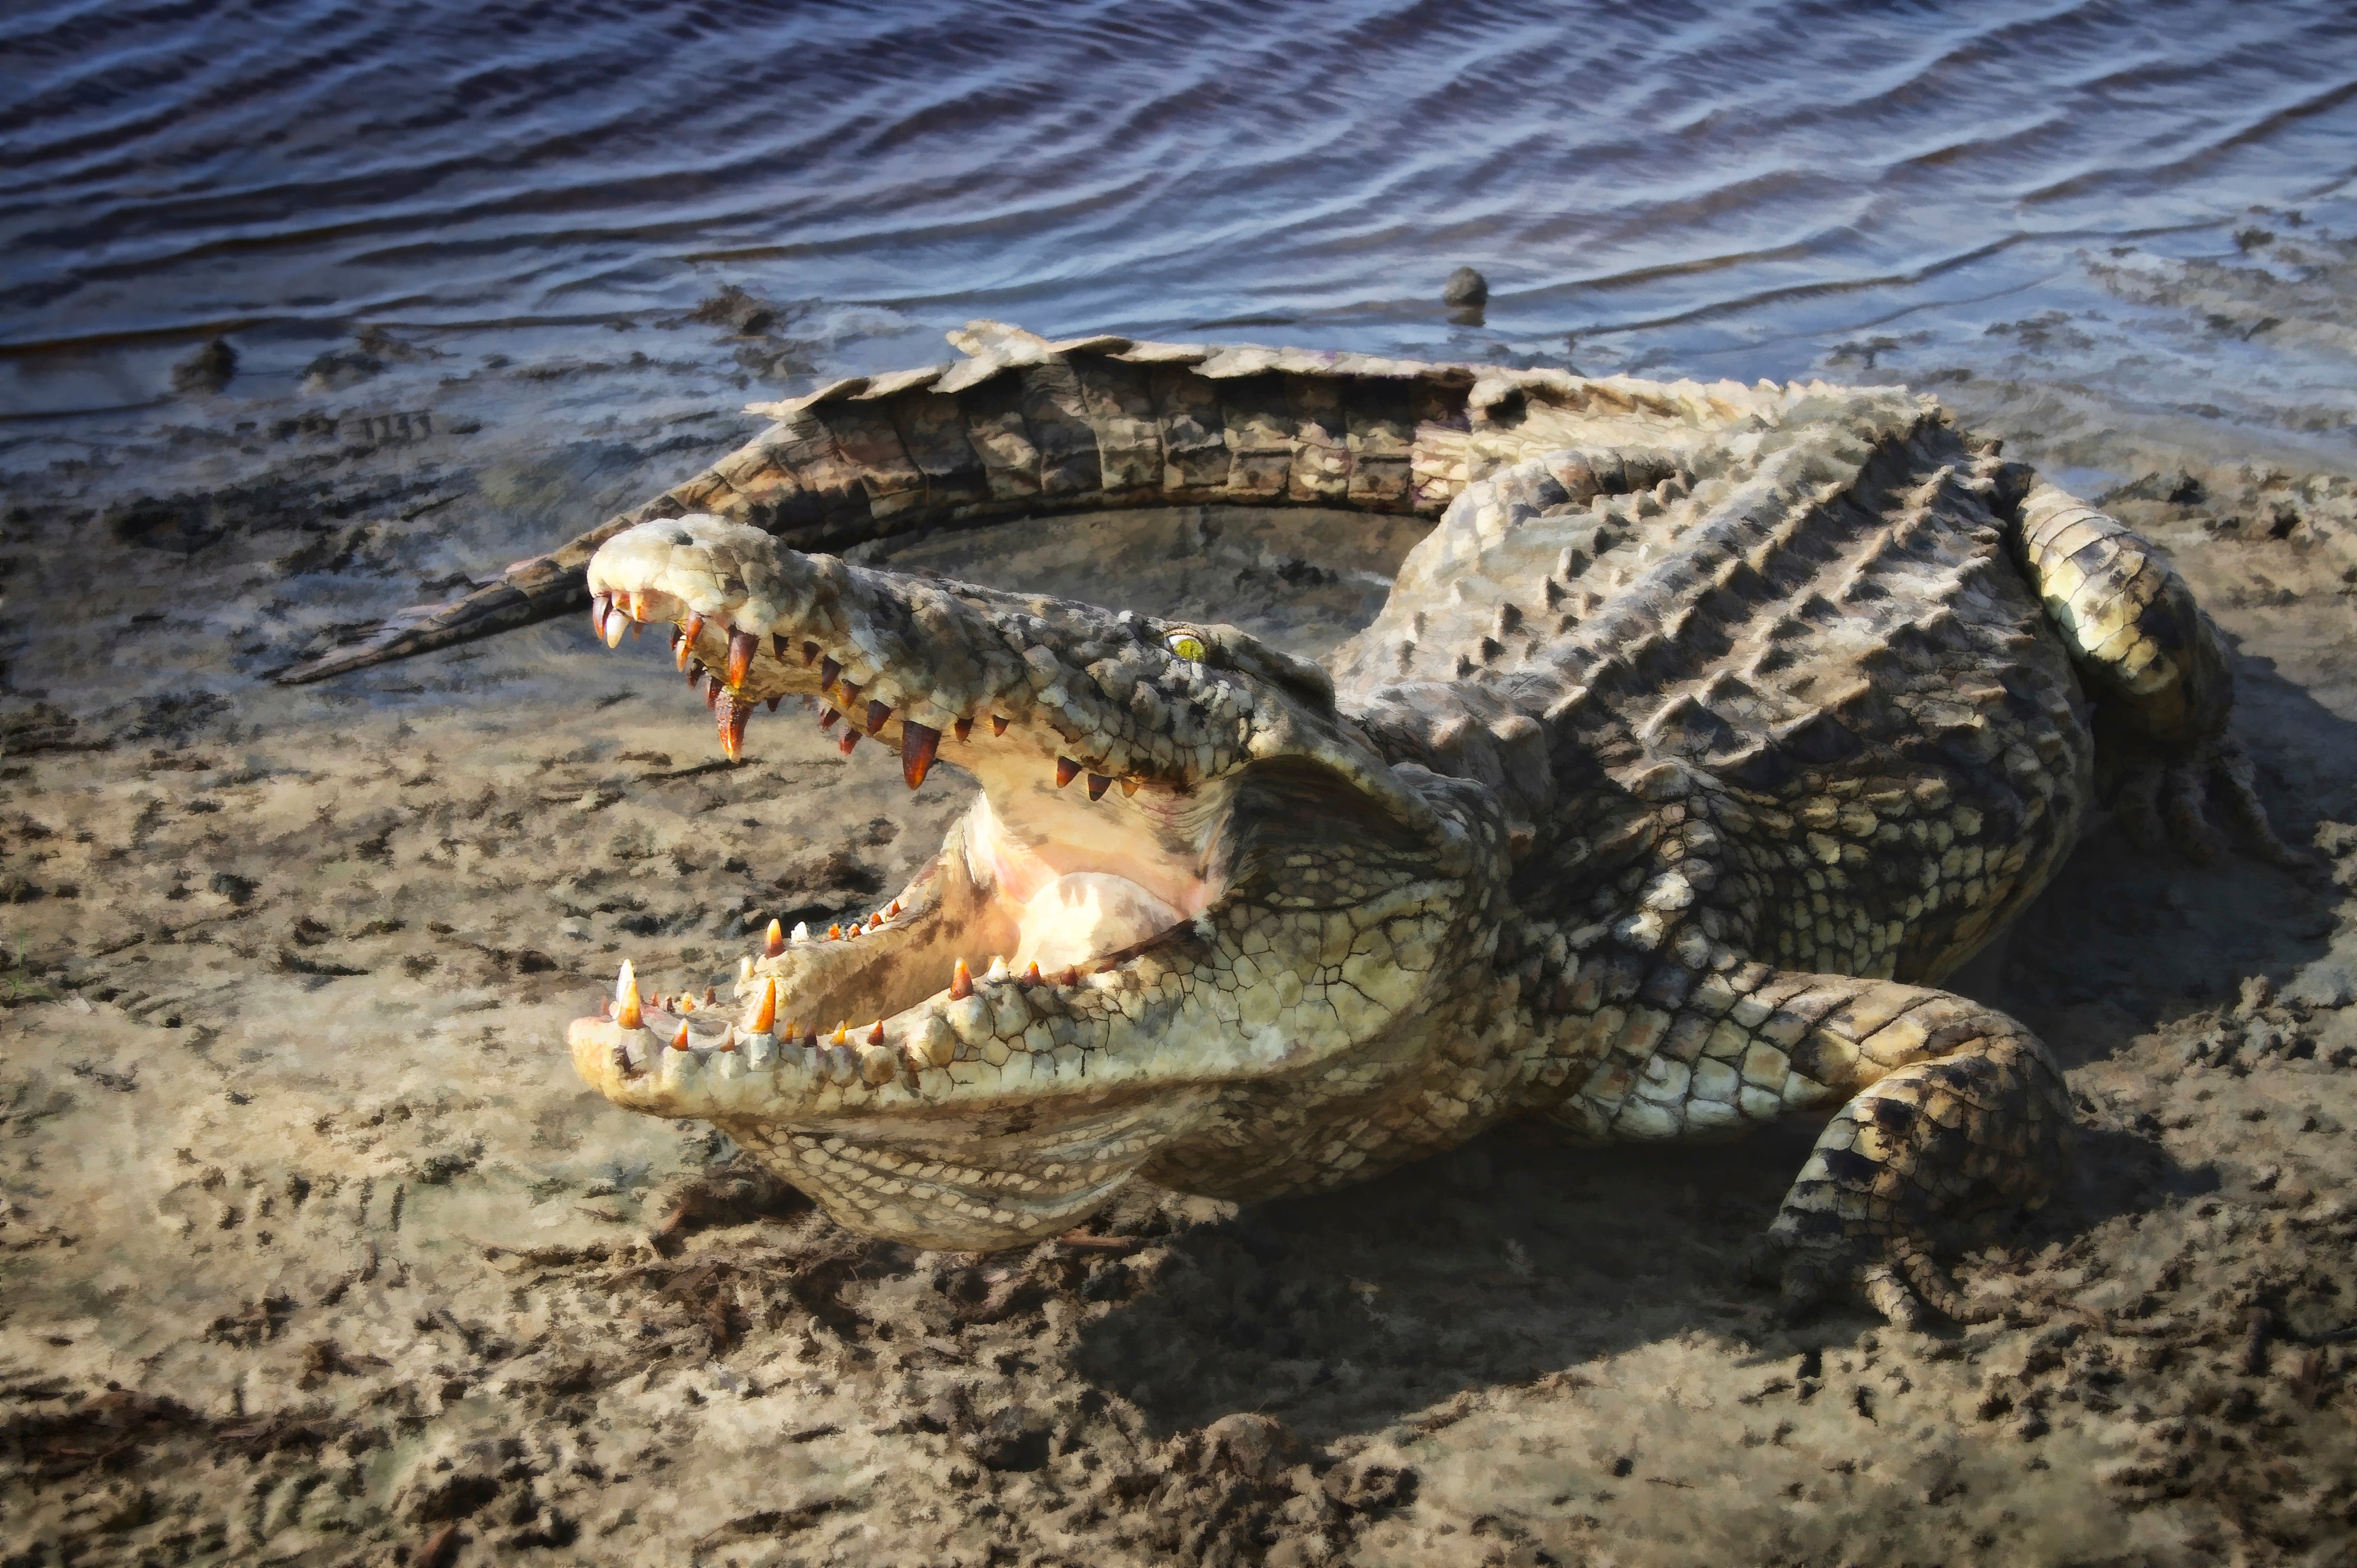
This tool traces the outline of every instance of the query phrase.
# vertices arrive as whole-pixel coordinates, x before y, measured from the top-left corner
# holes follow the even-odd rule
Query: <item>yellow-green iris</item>
[[[1189,632],[1173,632],[1165,639],[1167,649],[1178,658],[1190,661],[1200,661],[1206,653],[1205,645],[1200,638]]]

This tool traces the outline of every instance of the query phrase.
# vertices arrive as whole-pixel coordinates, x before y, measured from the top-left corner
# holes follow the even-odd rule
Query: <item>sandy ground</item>
[[[2168,545],[2240,647],[2241,719],[2286,836],[2319,848],[2315,875],[2152,862],[2100,828],[2010,943],[1966,983],[2035,1026],[2069,1064],[2083,1124],[2082,1167],[2055,1204],[1960,1269],[1968,1285],[2016,1308],[2005,1323],[1916,1337],[1846,1309],[1787,1328],[1734,1267],[1803,1159],[1806,1126],[1736,1145],[1635,1150],[1570,1147],[1512,1130],[1346,1194],[1244,1209],[1138,1190],[1099,1222],[1102,1241],[974,1259],[863,1241],[791,1202],[651,1241],[669,1181],[727,1156],[710,1129],[628,1116],[576,1082],[560,1039],[627,955],[667,990],[728,971],[759,922],[866,908],[929,852],[967,787],[949,767],[913,797],[873,747],[845,759],[805,721],[761,720],[735,769],[652,643],[605,654],[573,620],[324,686],[284,691],[260,678],[327,628],[453,588],[693,469],[750,425],[725,410],[636,400],[625,369],[591,367],[487,393],[478,378],[389,410],[332,387],[282,406],[195,396],[177,421],[75,462],[10,476],[0,547],[0,1563],[539,1562],[737,1563],[2349,1563],[2357,1561],[2357,486],[2324,460],[2252,458],[2061,389],[1971,381],[1955,395],[2029,456],[2129,477],[2114,509]],[[902,544],[883,560],[1241,622],[1313,651],[1371,611],[1408,533],[1361,519],[1178,511],[1123,522],[1023,523]]]

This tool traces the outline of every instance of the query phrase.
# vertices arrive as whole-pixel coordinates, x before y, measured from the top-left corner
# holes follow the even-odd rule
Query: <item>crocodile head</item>
[[[1499,863],[1498,833],[1456,780],[1391,764],[1336,703],[1328,673],[1237,631],[866,568],[784,548],[759,528],[694,515],[640,524],[605,542],[588,569],[597,630],[611,642],[632,622],[668,622],[733,757],[751,712],[788,697],[810,699],[848,751],[864,736],[897,748],[912,789],[939,758],[968,772],[982,789],[935,858],[876,914],[822,933],[773,933],[743,967],[733,1004],[656,1005],[626,973],[614,1004],[570,1029],[577,1070],[605,1095],[631,1110],[713,1121],[851,1225],[918,1244],[975,1249],[1012,1244],[1070,1226],[1137,1169],[1184,1180],[1197,1151],[1232,1184],[1254,1164],[1238,1104],[1374,1096],[1420,1058],[1432,1015],[1464,970]]]

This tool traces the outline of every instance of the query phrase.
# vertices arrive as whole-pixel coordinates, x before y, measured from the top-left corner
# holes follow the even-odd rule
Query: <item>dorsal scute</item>
[[[1738,423],[1645,448],[1558,453],[1520,464],[1470,488],[1404,564],[1392,602],[1336,660],[1344,699],[1404,679],[1512,685],[1520,709],[1554,725],[1553,749],[1584,746],[1636,773],[1670,757],[1706,772],[1719,765],[1772,792],[1800,772],[1855,766],[1919,738],[1918,706],[1939,703],[1964,673],[2000,667],[2035,644],[2037,607],[2013,571],[1992,509],[1989,467],[1937,407],[1904,391],[1815,386],[1758,393]],[[1675,472],[1641,489],[1577,493],[1563,477],[1608,471],[1648,477],[1665,459]]]

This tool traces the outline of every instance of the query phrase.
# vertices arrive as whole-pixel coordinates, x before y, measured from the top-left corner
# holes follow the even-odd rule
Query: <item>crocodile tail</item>
[[[281,683],[306,682],[532,624],[587,606],[586,566],[600,543],[628,527],[654,519],[704,512],[760,527],[799,551],[829,553],[920,529],[974,524],[1024,515],[1177,504],[1297,505],[1437,516],[1480,464],[1485,406],[1471,408],[1480,373],[1470,367],[1307,350],[1147,343],[1106,335],[1052,342],[1017,328],[980,321],[949,336],[968,359],[927,369],[841,381],[799,398],[749,408],[776,421],[754,440],[664,493],[505,572],[457,602],[410,608],[277,674]]]

